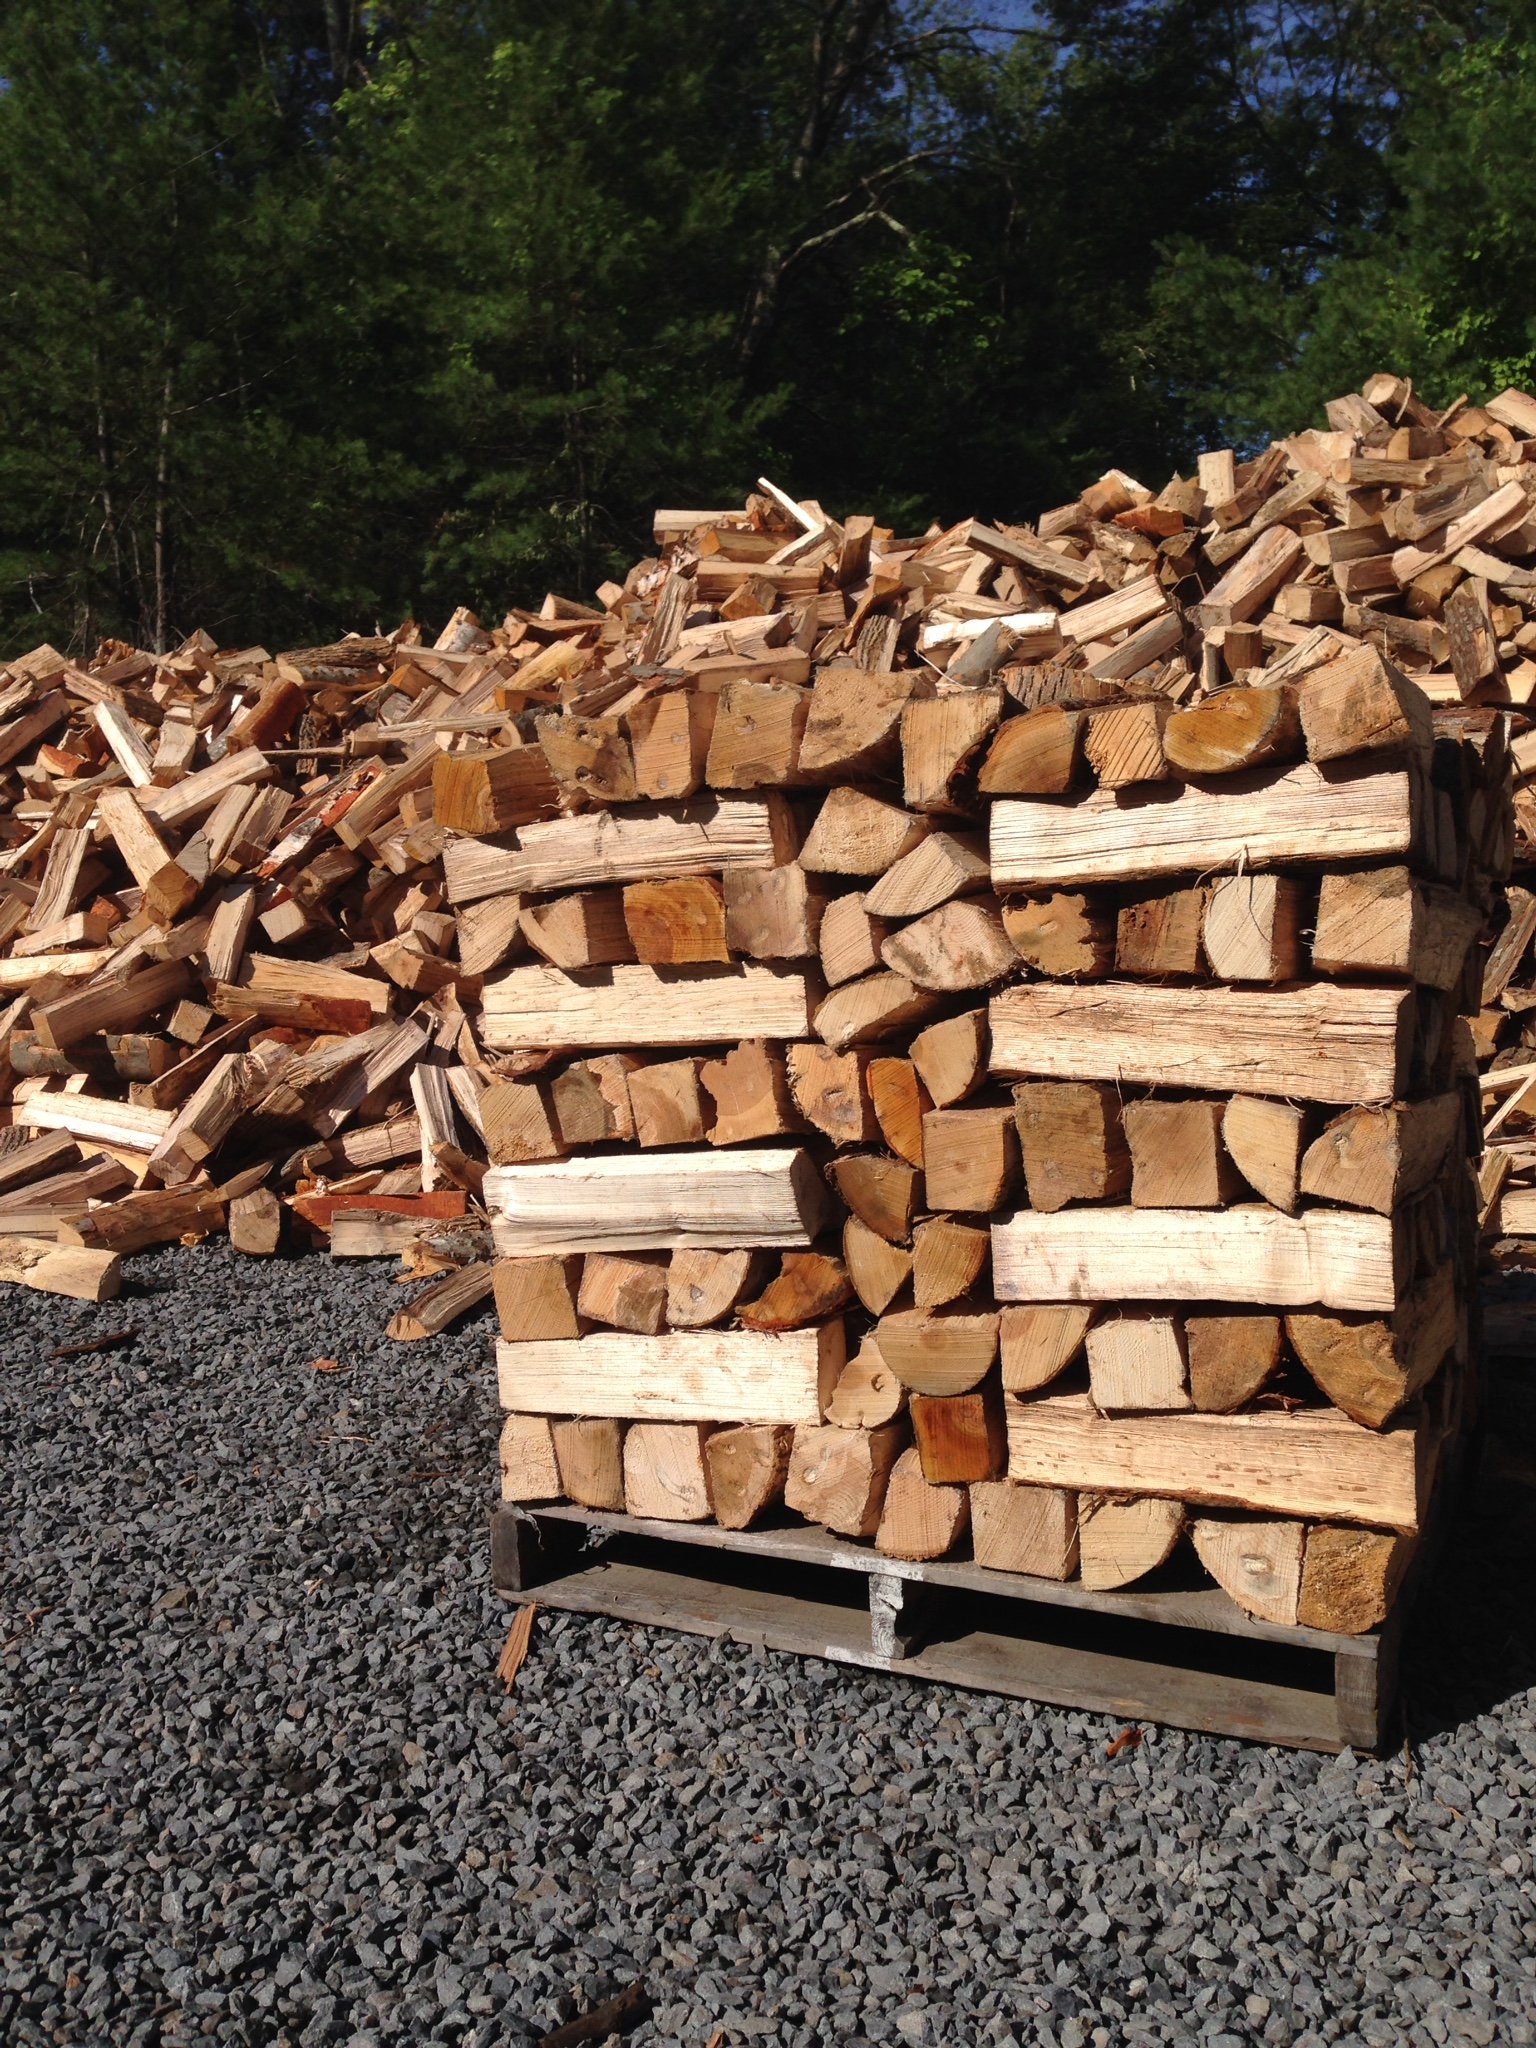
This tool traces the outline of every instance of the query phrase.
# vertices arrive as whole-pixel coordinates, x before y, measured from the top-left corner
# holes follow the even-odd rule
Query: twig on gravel
[[[93,1339],[56,1347],[47,1354],[49,1361],[62,1361],[109,1350],[127,1342],[137,1340],[137,1330],[129,1327]]]
[[[605,2040],[610,2034],[628,2032],[651,2014],[652,2002],[643,1980],[636,1980],[623,1991],[581,2016],[543,2036],[537,2048],[578,2048],[578,2044]],[[530,1606],[522,1611],[531,1617],[534,1610]]]
[[[526,1659],[530,1646],[533,1623],[537,1610],[537,1603],[531,1603],[520,1609],[513,1622],[500,1654],[496,1671],[508,1693],[512,1690],[517,1674]]]
[[[1133,1751],[1141,1746],[1143,1739],[1141,1727],[1133,1726],[1125,1729],[1107,1746],[1106,1759],[1114,1759],[1124,1751]]]

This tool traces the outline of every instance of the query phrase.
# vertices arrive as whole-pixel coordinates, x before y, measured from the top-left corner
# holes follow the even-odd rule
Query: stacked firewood
[[[226,1227],[242,1250],[271,1252],[285,1232],[435,1277],[391,1327],[425,1336],[495,1290],[504,1327],[508,1494],[752,1519],[777,1503],[910,1556],[970,1542],[983,1560],[1122,1583],[1150,1568],[1186,1524],[1180,1498],[1270,1521],[1192,1520],[1198,1550],[1267,1611],[1364,1626],[1399,1566],[1418,1518],[1432,1445],[1458,1412],[1443,1356],[1464,1351],[1473,1049],[1516,1069],[1534,915],[1504,911],[1508,782],[1536,672],[1536,402],[1518,393],[1437,416],[1387,376],[1249,462],[1219,450],[1157,493],[1114,470],[1030,527],[969,522],[909,539],[762,484],[743,510],[658,513],[655,552],[588,606],[553,597],[488,629],[463,612],[430,644],[416,627],[273,656],[193,637],[169,656],[109,643],[83,662],[44,646],[0,670],[0,1041],[9,1063],[10,1128],[0,1149],[0,1277],[103,1295],[124,1252]],[[1186,1464],[1225,1471],[1230,1437],[1311,1492],[1169,1477],[1163,1434]]]

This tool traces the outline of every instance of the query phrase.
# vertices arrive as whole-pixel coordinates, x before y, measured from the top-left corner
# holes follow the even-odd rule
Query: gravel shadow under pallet
[[[990,1570],[963,1561],[911,1562],[889,1559],[806,1525],[736,1531],[563,1506],[534,1509],[500,1506],[491,1515],[491,1581],[500,1596],[849,1663],[997,1694],[1303,1749],[1379,1751],[1393,1736],[1399,1642],[1437,1532],[1428,1531],[1383,1627],[1365,1636],[1254,1621],[1218,1588],[1158,1583],[1115,1593]]]

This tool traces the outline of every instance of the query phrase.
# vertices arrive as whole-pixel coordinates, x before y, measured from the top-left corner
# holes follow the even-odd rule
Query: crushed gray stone
[[[1536,2045],[1536,1620],[1536,1439],[1529,1386],[1513,1380],[1445,1567],[1421,1605],[1406,1660],[1410,1750],[1383,1758],[1307,1756],[1157,1728],[1110,1760],[1113,1721],[545,1610],[510,1698],[493,1675],[510,1614],[488,1591],[486,1518],[494,1487],[496,1424],[489,1313],[428,1344],[393,1345],[382,1331],[403,1293],[372,1263],[242,1260],[220,1241],[131,1260],[124,1298],[98,1308],[11,1290],[0,1402],[7,1484],[0,1536],[0,2041],[18,2044],[522,2045],[642,1977],[656,2005],[631,2042],[1102,2048]],[[113,1352],[50,1363],[49,1349],[133,1324],[136,1342]]]

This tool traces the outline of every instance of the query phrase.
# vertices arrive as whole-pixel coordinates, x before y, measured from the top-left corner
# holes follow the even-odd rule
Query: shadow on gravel
[[[1536,1686],[1536,1611],[1529,1594],[1536,1577],[1536,1307],[1533,1303],[1531,1347],[1520,1355],[1494,1355],[1485,1366],[1481,1428],[1441,1558],[1421,1591],[1408,1630],[1402,1673],[1402,1707],[1405,1732],[1414,1742],[1445,1733]]]

